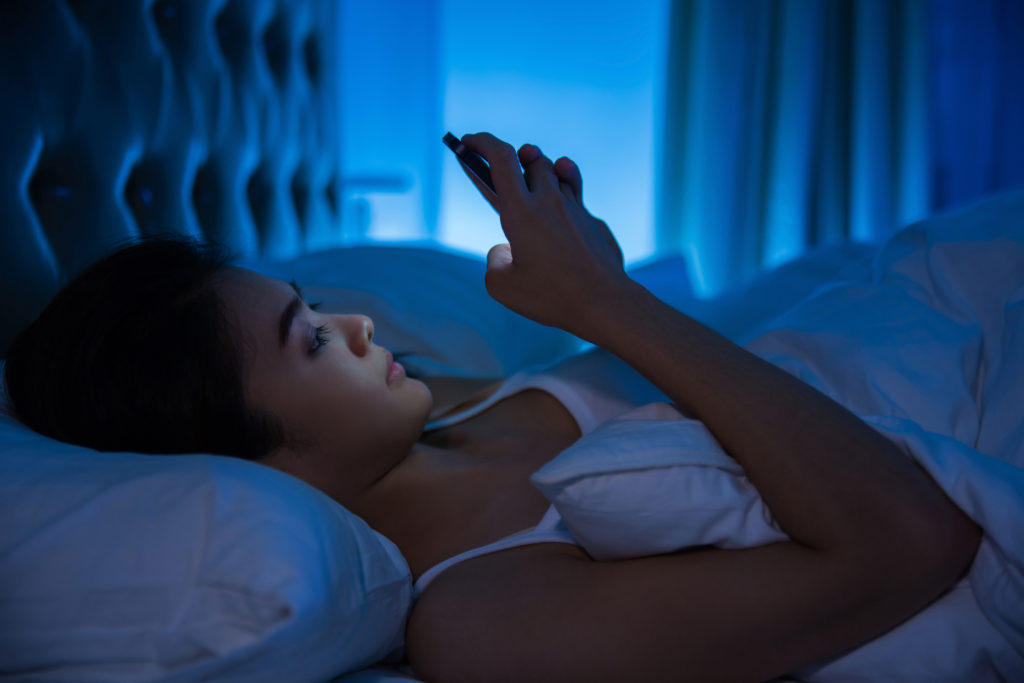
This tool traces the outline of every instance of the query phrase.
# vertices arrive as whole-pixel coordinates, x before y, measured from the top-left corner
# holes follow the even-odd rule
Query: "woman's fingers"
[[[526,144],[520,147],[518,154],[519,160],[524,169],[523,175],[531,192],[535,192],[558,189],[558,180],[554,172],[553,163],[546,157],[536,145]]]
[[[566,157],[561,157],[554,163],[554,171],[561,183],[568,185],[572,192],[576,201],[582,206],[583,202],[582,197],[582,177],[578,166],[570,159]]]
[[[477,133],[462,136],[462,141],[468,148],[484,157],[489,162],[492,177],[498,197],[499,207],[503,198],[507,196],[524,196],[528,191],[515,150],[512,146],[489,133]]]
[[[535,145],[527,143],[520,147],[517,154],[520,162],[524,169],[531,163],[541,156],[541,150]]]
[[[570,158],[562,157],[553,163],[533,144],[522,145],[517,151],[508,144],[489,133],[477,133],[463,136],[462,141],[469,148],[484,157],[490,165],[492,177],[498,196],[502,195],[504,188],[523,197],[529,192],[561,189],[567,198],[571,197],[582,206],[582,177],[578,167]],[[464,167],[464,170],[481,193],[499,213],[500,200]]]

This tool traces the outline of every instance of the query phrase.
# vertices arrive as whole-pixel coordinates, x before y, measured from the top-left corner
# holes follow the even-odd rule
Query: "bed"
[[[0,45],[5,103],[0,176],[0,294],[5,302],[0,333],[3,348],[70,276],[125,239],[170,231],[226,243],[252,268],[297,282],[327,309],[357,309],[372,316],[380,343],[404,354],[409,368],[424,375],[503,376],[585,350],[580,340],[512,314],[485,296],[482,260],[434,247],[353,245],[341,219],[346,187],[338,152],[336,67],[330,29],[339,19],[333,0],[159,0],[141,3],[41,1],[4,7]],[[0,676],[6,680],[187,681],[198,680],[387,682],[417,680],[402,662],[402,636],[413,593],[408,567],[395,546],[317,490],[270,468],[217,456],[177,457],[95,452],[45,439],[0,413]],[[902,444],[989,533],[975,568],[932,611],[843,658],[794,674],[794,680],[848,680],[859,673],[886,670],[888,681],[933,679],[1024,680],[1024,282],[1024,190],[904,229],[883,245],[839,245],[810,254],[712,301],[693,297],[684,259],[667,257],[632,270],[633,276],[663,299],[834,395],[860,387],[854,380],[821,372],[821,358],[858,356],[903,369],[878,386],[847,396],[868,420]],[[751,492],[733,484],[743,477],[714,448],[653,460],[642,451],[594,469],[598,456],[583,443],[537,474],[535,481],[566,515],[587,503],[578,481],[601,487],[622,476],[679,477],[683,486]],[[926,387],[928,396],[885,409],[885,401],[924,363],[947,363],[964,370],[958,387]],[[857,316],[828,314],[858,301],[862,324],[885,306],[905,308],[905,322],[873,335],[877,349],[847,328]],[[764,525],[752,530],[749,519],[711,520],[719,545],[764,542],[773,532],[768,514],[758,513]],[[607,533],[622,516],[607,510],[596,530],[579,521],[574,532],[591,541],[594,554],[636,551],[607,544]],[[884,354],[909,347],[901,335],[913,333],[912,354],[892,360]],[[697,539],[647,539],[685,545]],[[639,536],[628,527],[616,532],[628,540]]]

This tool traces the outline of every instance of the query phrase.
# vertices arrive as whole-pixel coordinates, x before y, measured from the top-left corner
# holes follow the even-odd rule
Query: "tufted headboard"
[[[0,4],[0,287],[0,358],[15,333],[35,316],[64,282],[119,242],[140,235],[173,232],[221,242],[243,257],[283,257],[338,244],[341,239],[337,60],[334,46],[339,10],[336,0],[12,0]]]

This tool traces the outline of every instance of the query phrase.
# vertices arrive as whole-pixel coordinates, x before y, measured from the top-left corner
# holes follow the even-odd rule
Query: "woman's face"
[[[365,316],[324,314],[312,311],[290,285],[246,270],[230,269],[215,286],[243,340],[245,393],[250,405],[282,422],[286,444],[262,461],[290,473],[323,490],[343,504],[350,504],[407,456],[420,435],[432,405],[431,393],[422,382],[408,378],[386,349],[373,343],[373,322]]]

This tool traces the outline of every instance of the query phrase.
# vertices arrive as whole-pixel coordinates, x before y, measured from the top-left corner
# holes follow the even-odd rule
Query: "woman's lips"
[[[393,355],[389,352],[387,353],[388,369],[386,382],[389,387],[392,383],[405,376],[405,369],[401,364],[393,360]]]

